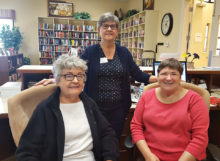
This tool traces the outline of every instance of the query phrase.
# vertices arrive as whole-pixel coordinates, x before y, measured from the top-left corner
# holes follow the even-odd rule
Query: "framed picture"
[[[143,0],[143,10],[153,10],[154,8],[154,0]]]
[[[48,16],[55,17],[73,17],[74,13],[73,15],[73,3],[70,3],[58,1],[48,1]]]

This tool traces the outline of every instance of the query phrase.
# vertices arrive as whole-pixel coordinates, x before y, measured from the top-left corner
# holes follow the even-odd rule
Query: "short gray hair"
[[[54,77],[57,83],[58,82],[60,78],[60,74],[61,75],[63,70],[66,69],[71,69],[73,68],[80,69],[85,73],[88,67],[87,66],[85,61],[75,56],[70,55],[66,54],[62,54],[64,55],[59,56],[57,60],[53,63],[53,70],[52,70]]]
[[[119,25],[119,21],[118,17],[109,12],[106,13],[104,13],[99,19],[98,23],[98,27],[99,29],[102,25],[104,23],[108,21],[115,22],[116,24],[117,29]]]

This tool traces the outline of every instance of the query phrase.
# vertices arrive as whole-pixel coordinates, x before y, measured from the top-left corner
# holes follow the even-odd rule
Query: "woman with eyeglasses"
[[[40,103],[34,112],[28,124],[21,137],[16,153],[16,161],[23,161],[32,160],[37,161],[116,161],[118,156],[118,141],[114,131],[109,123],[99,110],[95,102],[83,92],[84,83],[86,79],[85,72],[87,68],[86,62],[76,57],[67,55],[61,55],[55,62],[53,66],[53,73],[58,87],[55,92],[46,99]]]
[[[172,57],[161,62],[158,68],[158,87],[149,90],[144,93],[137,104],[130,126],[133,141],[137,146],[146,161],[200,161],[206,158],[206,148],[208,144],[209,113],[208,108],[203,98],[197,93],[191,90],[184,88],[180,85],[183,68],[180,62]]]
[[[131,75],[137,81],[146,83],[158,81],[155,76],[151,76],[141,71],[138,66],[134,62],[131,54],[128,49],[117,44],[115,42],[118,32],[119,22],[118,18],[110,13],[104,13],[100,18],[98,22],[98,30],[101,37],[101,41],[100,43],[86,48],[84,52],[81,57],[88,62],[88,71],[87,76],[88,78],[85,84],[85,88],[84,89],[87,94],[95,100],[98,105],[100,110],[111,124],[115,130],[118,137],[120,139],[124,124],[126,115],[131,107],[130,78]]]
[[[98,28],[99,34],[101,38],[101,42],[95,45],[87,47],[81,56],[82,59],[86,61],[88,66],[87,79],[85,83],[84,91],[92,98],[95,100],[98,105],[100,110],[110,123],[116,132],[118,138],[120,139],[124,124],[126,116],[131,106],[130,78],[130,76],[136,80],[140,82],[147,83],[156,82],[157,78],[153,75],[149,75],[141,71],[135,63],[129,50],[125,47],[123,47],[115,43],[116,38],[118,33],[119,22],[118,18],[114,15],[110,13],[104,13],[100,18],[98,22]],[[43,80],[37,84],[47,84],[52,82],[52,80]]]

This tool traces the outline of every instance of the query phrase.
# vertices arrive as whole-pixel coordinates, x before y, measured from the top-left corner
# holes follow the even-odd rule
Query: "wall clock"
[[[172,30],[173,26],[173,17],[171,13],[168,13],[164,14],[164,15],[161,22],[161,31],[163,35],[168,36]]]

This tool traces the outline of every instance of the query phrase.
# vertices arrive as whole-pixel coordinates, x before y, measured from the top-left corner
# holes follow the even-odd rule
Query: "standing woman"
[[[147,83],[154,82],[158,79],[154,76],[151,76],[141,71],[138,66],[134,62],[131,54],[127,48],[114,43],[118,33],[119,22],[118,18],[110,13],[104,13],[100,18],[98,22],[98,30],[102,39],[100,43],[86,48],[81,58],[87,61],[88,69],[87,76],[87,80],[85,84],[84,91],[91,97],[95,100],[98,105],[100,110],[111,124],[115,130],[119,140],[123,129],[125,118],[131,105],[130,80],[131,75],[136,81]]]
[[[115,42],[118,32],[119,22],[118,18],[110,13],[104,13],[100,18],[98,22],[98,30],[101,37],[101,42],[92,46],[87,47],[81,56],[82,59],[86,61],[88,66],[87,79],[85,83],[84,91],[92,98],[95,100],[98,105],[100,110],[110,123],[115,131],[119,139],[120,139],[124,124],[126,115],[131,105],[130,79],[130,75],[136,80],[140,82],[147,83],[157,82],[157,77],[142,72],[133,60],[132,56],[128,49],[117,44]],[[43,84],[45,85],[54,81],[50,80],[44,79],[35,85]]]

